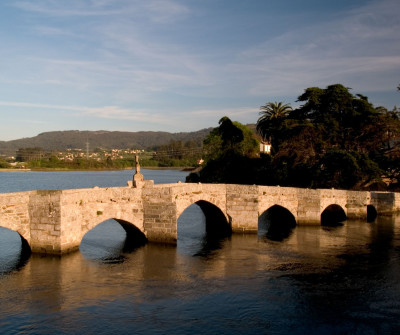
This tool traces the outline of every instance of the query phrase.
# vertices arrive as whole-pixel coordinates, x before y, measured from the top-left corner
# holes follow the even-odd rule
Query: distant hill
[[[68,149],[73,149],[80,148],[86,150],[86,142],[89,142],[90,151],[96,148],[113,149],[123,149],[127,148],[140,149],[150,149],[162,145],[167,144],[172,140],[178,141],[179,140],[184,142],[192,140],[200,144],[213,128],[209,128],[193,132],[185,132],[175,133],[147,131],[133,132],[105,131],[81,131],[75,130],[46,132],[30,138],[25,138],[9,141],[0,141],[0,154],[5,155],[14,155],[16,151],[21,148],[26,148],[39,147],[46,151],[64,151]]]

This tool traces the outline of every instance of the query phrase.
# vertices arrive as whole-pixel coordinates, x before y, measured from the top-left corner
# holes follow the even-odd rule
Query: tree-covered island
[[[204,141],[205,163],[201,171],[191,174],[187,180],[197,182],[275,185],[314,188],[335,188],[352,189],[399,190],[400,170],[400,122],[398,109],[388,110],[383,107],[374,107],[363,94],[350,94],[350,89],[336,83],[324,89],[316,87],[307,88],[297,99],[303,104],[293,110],[288,104],[269,102],[262,106],[256,128],[261,140],[271,143],[271,154],[258,154],[258,145],[248,128],[225,117],[219,121],[219,126],[212,131]]]

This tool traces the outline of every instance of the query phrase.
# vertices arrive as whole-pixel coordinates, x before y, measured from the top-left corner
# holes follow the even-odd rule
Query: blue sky
[[[193,131],[208,127],[216,127],[222,115],[243,123],[255,123],[258,117],[259,107],[269,101],[282,101],[297,107],[296,99],[308,87],[340,83],[352,88],[351,92],[365,94],[375,106],[384,106],[390,109],[400,105],[400,93],[396,89],[400,82],[400,2],[396,0],[337,0],[333,1],[315,0],[100,0],[37,0],[33,1],[1,0],[0,5],[0,141],[34,136],[44,131],[65,130],[167,131],[172,132]]]

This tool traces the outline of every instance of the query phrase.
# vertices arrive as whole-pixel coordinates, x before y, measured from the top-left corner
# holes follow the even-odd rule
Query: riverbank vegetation
[[[196,167],[200,158],[202,157],[202,141],[189,140],[185,142],[172,140],[169,143],[151,148],[149,150],[127,149],[113,149],[109,150],[98,148],[92,151],[85,151],[81,149],[69,149],[66,151],[45,152],[42,148],[37,147],[31,148],[22,148],[17,150],[15,160],[13,164],[16,168],[41,169],[85,170],[108,169],[123,169],[135,167],[136,156],[140,156],[140,162],[142,167]],[[0,160],[0,168],[9,168],[12,166],[5,160]]]
[[[244,143],[244,138],[237,131],[225,126],[227,120],[221,119],[219,127],[214,129],[203,143],[207,152],[205,166],[199,173],[189,175],[188,181],[273,185],[316,188],[371,189],[384,190],[388,189],[399,190],[400,170],[400,129],[399,110],[395,107],[392,111],[382,107],[374,107],[363,94],[352,95],[349,89],[337,83],[324,89],[316,87],[307,88],[297,99],[303,104],[293,110],[288,104],[269,102],[262,106],[257,125],[257,131],[262,140],[271,143],[271,152],[256,157],[253,151],[239,150]]]
[[[0,169],[3,168],[10,168],[10,164],[4,159],[0,158]]]

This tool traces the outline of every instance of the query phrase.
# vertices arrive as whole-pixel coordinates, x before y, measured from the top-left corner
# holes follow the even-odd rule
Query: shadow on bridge
[[[96,260],[106,263],[120,263],[124,262],[125,258],[124,254],[132,252],[146,244],[147,240],[145,236],[137,227],[130,223],[122,220],[109,219],[101,223],[86,233],[83,238],[79,248],[84,257],[89,259]]]
[[[232,233],[232,229],[225,216],[219,208],[212,204],[206,201],[198,201],[185,209],[185,210],[178,219],[178,247],[183,253],[187,253],[193,256],[208,257],[212,255],[218,250],[222,248],[225,240],[230,237]]]
[[[275,241],[282,241],[290,236],[293,230],[296,226],[296,222],[295,218],[291,212],[285,208],[278,205],[274,205],[267,210],[259,216],[258,223],[258,234],[259,238],[264,239],[264,238]]]
[[[2,254],[0,254],[0,275],[6,274],[20,269],[25,266],[29,259],[31,255],[31,249],[27,241],[17,232],[6,228],[0,227],[0,244],[2,247]]]
[[[347,220],[347,217],[345,212],[343,208],[340,206],[336,204],[332,204],[327,207],[321,214],[321,225],[324,226],[338,226],[343,225],[343,222]]]

